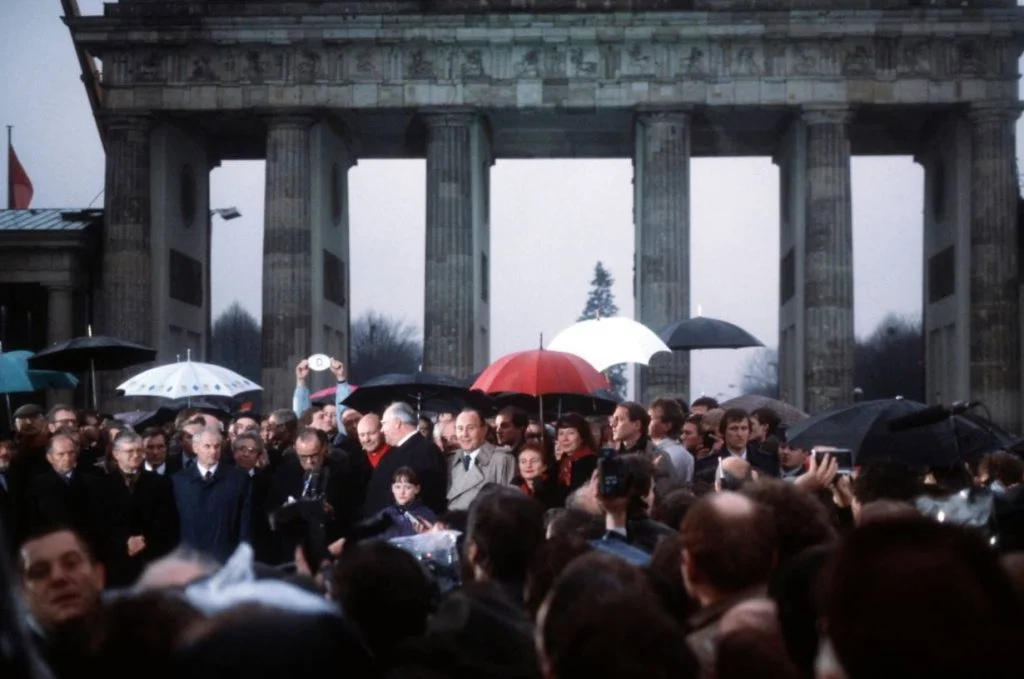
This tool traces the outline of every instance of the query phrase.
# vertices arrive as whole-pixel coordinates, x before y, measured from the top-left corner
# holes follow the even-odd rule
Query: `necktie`
[[[73,473],[69,472],[64,475],[65,481],[69,486],[72,480],[72,474]]]
[[[469,471],[472,460],[469,455],[464,455],[462,459],[464,468],[465,471]]]
[[[204,475],[203,478],[204,482],[208,482],[212,479],[213,473],[211,470],[207,470]]]
[[[312,481],[312,474],[306,476],[302,492],[301,497],[307,497]]]

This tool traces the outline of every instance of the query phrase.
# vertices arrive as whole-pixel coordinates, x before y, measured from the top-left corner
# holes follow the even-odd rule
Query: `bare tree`
[[[212,325],[211,358],[213,363],[228,368],[259,384],[261,369],[261,329],[258,321],[236,301],[218,316]]]
[[[857,343],[855,380],[857,387],[862,388],[864,399],[878,399],[898,396],[926,403],[925,384],[924,343],[921,319],[892,314],[884,318],[868,338]]]
[[[750,394],[775,398],[779,398],[778,350],[770,348],[762,348],[750,356],[744,364],[740,385],[743,394]]]
[[[364,314],[354,321],[351,325],[348,369],[349,379],[356,385],[380,375],[388,373],[412,373],[418,370],[422,361],[423,349],[417,328],[392,317],[373,311]]]

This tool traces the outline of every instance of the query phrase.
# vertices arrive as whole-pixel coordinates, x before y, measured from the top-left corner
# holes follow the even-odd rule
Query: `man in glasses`
[[[144,469],[145,451],[143,437],[129,430],[121,432],[113,442],[112,454],[116,465],[115,471],[97,480],[92,488],[94,513],[95,531],[100,559],[106,566],[108,587],[131,585],[147,564],[169,552],[177,544],[179,537],[178,519],[171,482],[169,478]]]

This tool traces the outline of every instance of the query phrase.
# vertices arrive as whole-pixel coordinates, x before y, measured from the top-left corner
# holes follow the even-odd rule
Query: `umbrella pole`
[[[94,362],[94,359],[90,358],[90,377],[93,409],[98,409],[97,387],[96,380],[96,374]]]
[[[539,422],[542,428],[543,433],[545,423],[543,413],[543,395],[539,395]]]

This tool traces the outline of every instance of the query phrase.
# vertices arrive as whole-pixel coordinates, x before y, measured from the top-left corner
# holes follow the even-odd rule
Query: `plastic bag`
[[[427,532],[412,536],[392,538],[389,542],[413,555],[435,579],[442,593],[458,587],[461,583],[460,563],[458,542],[461,532],[453,530]]]

